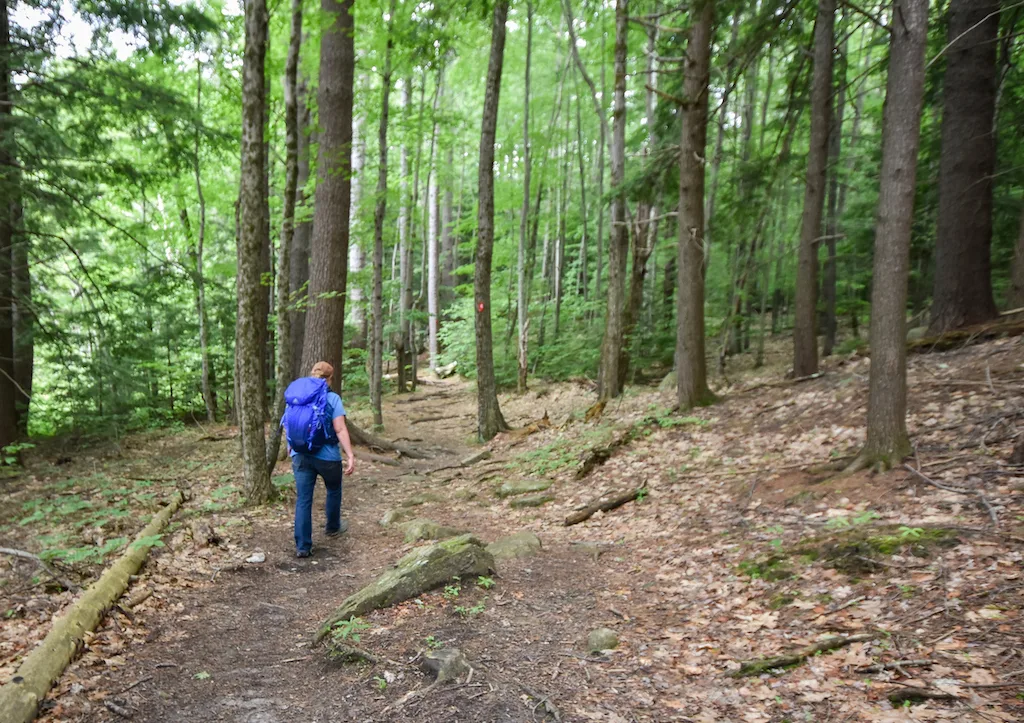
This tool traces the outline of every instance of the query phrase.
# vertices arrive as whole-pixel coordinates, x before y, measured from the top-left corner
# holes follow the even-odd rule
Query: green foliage
[[[483,589],[488,590],[494,587],[496,583],[491,577],[485,576],[479,576],[477,580],[477,585]]]
[[[426,636],[425,641],[424,641],[428,648],[433,649],[439,649],[443,647],[443,643],[439,640],[434,635]]]
[[[332,626],[331,633],[331,638],[337,642],[344,642],[350,639],[354,642],[359,642],[361,638],[360,633],[370,628],[370,624],[360,617],[355,617],[350,619],[337,622]]]

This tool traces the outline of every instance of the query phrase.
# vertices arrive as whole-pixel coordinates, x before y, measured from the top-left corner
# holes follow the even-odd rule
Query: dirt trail
[[[344,509],[352,527],[346,537],[328,541],[315,534],[312,560],[294,560],[290,508],[207,513],[225,478],[237,485],[235,440],[195,464],[210,478],[163,549],[156,551],[135,587],[156,590],[130,621],[120,614],[109,615],[83,655],[62,678],[43,721],[117,721],[107,704],[124,707],[139,721],[605,721],[1012,721],[1024,719],[1024,607],[1020,566],[1024,556],[1024,471],[1005,463],[1024,417],[1024,343],[1009,339],[910,360],[910,428],[924,476],[965,492],[938,489],[905,470],[837,477],[825,467],[855,453],[863,441],[867,359],[831,359],[822,377],[797,384],[783,383],[780,369],[743,374],[715,405],[686,416],[670,413],[672,394],[633,387],[594,423],[582,419],[594,396],[586,384],[539,385],[526,395],[501,395],[502,409],[512,426],[521,427],[549,413],[553,426],[525,438],[503,434],[489,445],[493,458],[465,469],[454,465],[472,450],[475,401],[470,387],[456,382],[387,401],[387,437],[448,452],[395,467],[367,463],[345,484]],[[415,501],[417,515],[491,539],[523,529],[539,534],[545,549],[534,558],[502,563],[491,590],[469,581],[367,616],[359,645],[392,663],[340,666],[308,646],[312,632],[331,609],[409,550],[398,530],[377,524],[384,511]],[[410,662],[434,646],[459,646],[476,669],[473,677],[400,705],[406,694],[430,682]],[[740,661],[785,653],[830,636],[878,636],[758,677],[734,679]],[[645,485],[644,499],[568,528],[564,517],[603,493]],[[553,500],[535,509],[495,496],[497,485],[510,480],[546,481]],[[574,474],[587,450],[614,440],[629,427],[633,441],[582,480]],[[194,547],[186,527],[190,519],[211,519],[227,539],[218,547]],[[606,655],[587,656],[583,641],[597,627],[614,628],[622,644]],[[910,686],[952,697],[903,708],[887,697]],[[256,549],[267,553],[262,565],[241,562]]]

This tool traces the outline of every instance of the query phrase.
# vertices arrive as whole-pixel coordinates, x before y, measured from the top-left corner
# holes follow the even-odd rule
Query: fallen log
[[[1019,336],[1024,334],[1024,322],[1019,319],[1004,318],[987,323],[952,330],[933,336],[910,341],[907,345],[908,353],[925,353],[955,349],[1006,335],[1011,336]]]
[[[916,687],[902,687],[889,693],[888,698],[893,705],[900,705],[906,702],[921,702],[929,700],[944,700],[951,701],[960,700],[959,696],[947,692]]]
[[[583,509],[568,515],[564,522],[564,526],[571,526],[587,520],[599,511],[607,512],[646,495],[647,487],[640,487],[632,490],[620,491],[610,498],[603,496]]]
[[[17,673],[9,683],[0,687],[0,709],[4,714],[4,723],[28,723],[34,719],[38,708],[53,684],[61,675],[78,651],[85,633],[93,631],[105,613],[124,593],[128,586],[130,576],[138,572],[152,547],[159,541],[161,532],[183,501],[182,495],[178,492],[139,534],[123,555],[102,574],[65,613],[54,621],[52,629],[43,641],[25,657]]]
[[[347,426],[353,444],[373,449],[398,452],[403,456],[413,459],[430,459],[431,455],[417,448],[398,444],[372,434],[362,429],[349,420]]]
[[[762,674],[774,669],[785,668],[799,664],[809,657],[821,652],[826,652],[838,649],[857,642],[866,642],[878,636],[874,632],[843,637],[830,637],[787,654],[745,661],[741,662],[741,667],[730,675],[733,677],[745,677]]]

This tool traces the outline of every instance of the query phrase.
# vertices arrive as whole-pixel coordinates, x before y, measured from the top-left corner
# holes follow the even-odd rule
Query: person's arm
[[[347,428],[346,421],[344,416],[338,416],[333,419],[333,425],[334,429],[346,458],[346,465],[343,473],[350,476],[354,471],[355,460],[349,433]]]

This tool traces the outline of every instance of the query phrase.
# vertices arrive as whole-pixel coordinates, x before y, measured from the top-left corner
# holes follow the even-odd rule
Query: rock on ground
[[[421,667],[424,671],[436,677],[438,682],[445,682],[456,679],[462,675],[468,673],[471,667],[464,655],[458,648],[448,648],[429,651],[424,654]]]
[[[422,518],[416,519],[397,525],[404,533],[404,542],[409,543],[430,540],[444,540],[464,533],[465,531],[441,525],[431,520]]]
[[[554,501],[555,497],[547,493],[519,497],[512,500],[510,504],[512,508],[518,508],[539,507],[549,502]]]
[[[522,531],[496,540],[487,546],[487,550],[497,560],[529,557],[539,552],[542,546],[541,540],[534,533],[527,531]]]
[[[384,527],[389,527],[412,519],[416,514],[413,510],[406,508],[398,508],[386,511],[380,520],[379,524]]]
[[[469,466],[488,459],[493,455],[489,450],[482,450],[460,461],[462,466]]]
[[[616,648],[619,644],[619,640],[617,634],[609,628],[600,628],[593,631],[588,635],[587,642],[587,651],[593,653]]]
[[[501,498],[533,492],[542,492],[551,487],[552,483],[550,480],[529,479],[523,480],[513,480],[505,482],[498,488],[497,493],[498,497]]]
[[[494,571],[494,558],[484,547],[483,543],[473,535],[466,534],[433,544],[414,549],[399,560],[396,565],[374,581],[345,600],[323,623],[316,636],[316,642],[322,641],[335,623],[368,613],[372,610],[392,605],[415,597],[450,581],[453,577],[487,575]]]

